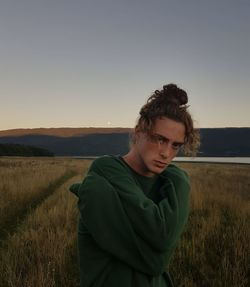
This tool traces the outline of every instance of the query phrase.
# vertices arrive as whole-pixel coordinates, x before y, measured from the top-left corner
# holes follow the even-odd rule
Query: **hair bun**
[[[171,102],[180,106],[182,105],[186,105],[188,102],[188,97],[186,92],[178,87],[177,85],[170,83],[172,84],[165,85],[164,84],[163,89],[160,93],[166,97],[167,102]]]

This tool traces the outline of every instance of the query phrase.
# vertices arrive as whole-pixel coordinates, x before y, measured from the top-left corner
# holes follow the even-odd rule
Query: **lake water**
[[[173,160],[175,161],[190,162],[204,162],[223,163],[233,163],[250,164],[250,157],[193,157],[195,158],[189,157],[177,157]],[[72,158],[85,159],[94,159],[98,157],[94,156],[75,156]]]
[[[177,157],[173,160],[175,161],[192,162],[204,162],[229,163],[235,163],[250,164],[250,157],[197,157],[193,158],[189,157]]]

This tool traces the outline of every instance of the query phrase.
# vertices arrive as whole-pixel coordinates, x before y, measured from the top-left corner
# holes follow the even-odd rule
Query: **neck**
[[[149,177],[153,177],[154,176],[153,174],[150,176],[145,174],[148,172],[146,171],[142,162],[139,155],[138,154],[137,152],[133,147],[127,154],[123,156],[124,161],[135,171],[139,174],[145,176]]]

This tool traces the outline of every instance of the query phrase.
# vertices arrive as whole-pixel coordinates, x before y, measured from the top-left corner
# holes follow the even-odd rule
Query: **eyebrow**
[[[154,134],[162,138],[166,141],[171,141],[169,139],[162,135],[157,133]],[[182,142],[174,141],[173,144],[183,145],[185,142]]]

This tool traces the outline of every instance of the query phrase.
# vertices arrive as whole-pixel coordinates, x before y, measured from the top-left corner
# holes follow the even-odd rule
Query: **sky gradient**
[[[52,127],[133,127],[141,107],[154,90],[161,89],[163,85],[172,82],[186,90],[189,96],[190,111],[194,118],[197,127],[250,127],[250,1],[246,0],[202,0],[172,0],[85,0],[0,0],[0,129]]]

